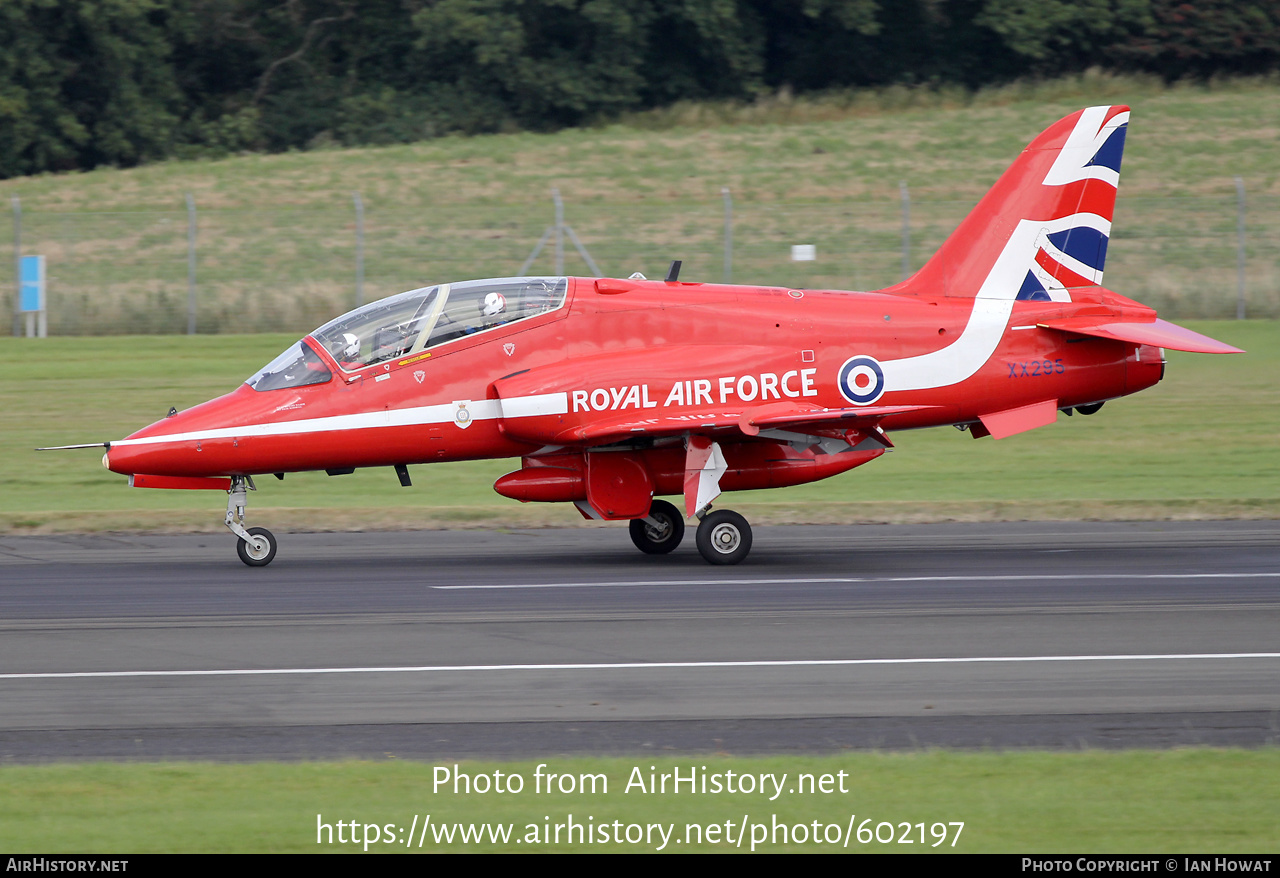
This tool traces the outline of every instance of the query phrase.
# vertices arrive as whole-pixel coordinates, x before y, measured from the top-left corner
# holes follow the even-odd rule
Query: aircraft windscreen
[[[400,356],[410,351],[425,329],[434,321],[441,287],[433,286],[396,295],[371,303],[331,321],[311,335],[326,348],[343,369],[348,371]]]
[[[317,330],[311,335],[329,351],[344,370],[351,371],[416,352],[556,309],[564,303],[567,291],[567,278],[532,277],[482,280],[440,285],[407,292],[372,303],[340,317]]]
[[[332,373],[316,352],[301,340],[290,347],[247,381],[248,385],[258,391],[264,391],[304,386],[328,382],[332,377]]]

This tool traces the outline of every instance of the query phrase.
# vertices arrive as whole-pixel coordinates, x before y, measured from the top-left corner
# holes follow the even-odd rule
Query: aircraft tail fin
[[[1070,301],[1070,287],[1101,285],[1117,190],[1123,147],[1130,114],[1127,106],[1097,106],[1081,110],[1056,122],[1035,138],[936,253],[915,275],[885,292],[1021,300]]]

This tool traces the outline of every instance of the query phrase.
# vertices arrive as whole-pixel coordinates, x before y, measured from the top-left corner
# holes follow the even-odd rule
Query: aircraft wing
[[[1037,323],[1039,327],[1083,335],[1149,345],[1176,350],[1203,353],[1243,353],[1244,351],[1162,319],[1143,321],[1126,321],[1110,317],[1088,316],[1073,316],[1047,319]]]
[[[730,408],[646,417],[639,413],[626,416],[594,421],[570,428],[556,437],[555,444],[608,444],[638,437],[678,435],[686,433],[707,434],[734,431],[753,437],[765,429],[804,433],[817,429],[871,429],[886,416],[935,408],[931,406],[909,405],[830,409],[804,404],[778,403],[745,408]]]

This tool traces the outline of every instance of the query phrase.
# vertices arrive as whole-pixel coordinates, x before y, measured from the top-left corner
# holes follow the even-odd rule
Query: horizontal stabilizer
[[[1037,325],[1043,328],[1182,351],[1204,353],[1242,353],[1245,351],[1159,318],[1148,322],[1117,322],[1111,318],[1087,316],[1057,318],[1044,321]]]

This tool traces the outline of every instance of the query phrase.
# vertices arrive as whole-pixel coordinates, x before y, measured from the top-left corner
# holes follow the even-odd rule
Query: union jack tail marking
[[[1098,285],[1102,281],[1130,108],[1126,106],[1098,106],[1079,111],[1051,126],[1031,143],[932,258],[915,276],[889,290],[900,293],[1005,299],[1068,301],[1070,287]]]

